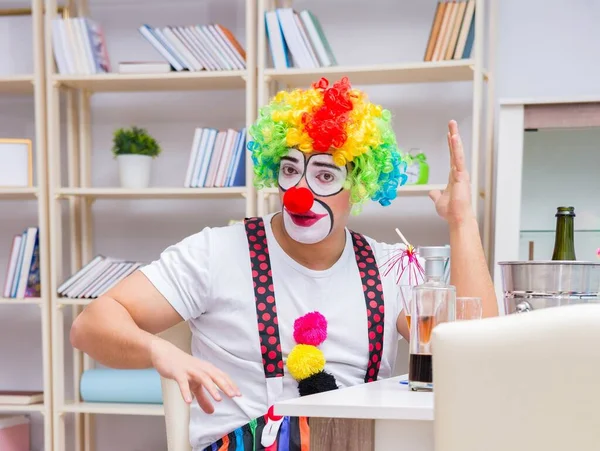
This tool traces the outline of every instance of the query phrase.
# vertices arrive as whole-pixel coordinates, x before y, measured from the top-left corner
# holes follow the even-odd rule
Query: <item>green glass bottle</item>
[[[574,242],[574,220],[575,216],[574,207],[558,207],[555,217],[557,218],[556,222],[555,243],[552,258],[552,260],[562,260],[560,261],[576,260]]]

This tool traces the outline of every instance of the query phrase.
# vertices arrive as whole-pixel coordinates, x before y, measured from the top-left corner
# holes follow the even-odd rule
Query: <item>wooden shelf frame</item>
[[[28,94],[30,95],[34,93],[35,78],[34,75],[17,75],[13,76],[8,76],[0,77],[0,94]]]
[[[246,198],[249,190],[245,187],[193,188],[155,187],[140,189],[105,188],[61,188],[57,190],[56,195],[61,198],[69,198],[78,197],[92,199],[198,199],[221,198]]]
[[[44,19],[43,0],[31,0],[29,8],[0,9],[0,16],[31,16],[32,26],[33,74],[24,74],[0,77],[0,95],[24,95],[33,97],[34,109],[34,145],[33,152],[36,178],[34,187],[19,188],[0,187],[0,202],[9,201],[35,201],[37,208],[37,225],[39,229],[40,271],[41,297],[37,298],[0,298],[0,310],[10,306],[28,307],[37,306],[41,311],[41,320],[42,378],[43,382],[44,402],[30,405],[0,405],[0,413],[41,413],[43,418],[43,449],[52,449],[54,431],[52,418],[53,398],[51,347],[50,270],[50,258],[48,218],[46,126],[47,119],[46,100],[45,50],[44,43]]]
[[[470,82],[472,86],[472,125],[471,148],[476,150],[471,152],[470,172],[472,187],[472,201],[476,216],[478,214],[480,197],[484,197],[484,219],[483,223],[484,251],[489,255],[491,224],[491,189],[494,101],[488,101],[484,110],[484,99],[493,99],[494,79],[493,74],[497,8],[497,0],[476,0],[475,13],[475,41],[470,59],[429,62],[424,61],[404,63],[356,66],[336,66],[313,69],[301,69],[297,68],[277,69],[270,67],[270,52],[266,36],[264,19],[258,21],[257,50],[257,61],[258,81],[257,92],[259,109],[277,90],[285,88],[305,87],[321,76],[326,76],[332,80],[348,75],[354,85],[375,85]],[[273,198],[278,190],[263,189],[257,193],[257,213],[262,215],[278,207]],[[263,19],[265,12],[279,6],[293,6],[293,2],[289,0],[277,5],[275,0],[257,0],[258,8],[257,16]],[[484,151],[486,156],[485,178],[482,182],[479,177],[480,155]],[[409,187],[403,188],[398,195],[424,195],[422,190]],[[488,58],[486,67],[486,52]]]
[[[480,192],[484,191],[484,248],[489,256],[492,176],[493,102],[488,102],[484,111],[483,98],[494,99],[495,20],[498,0],[476,0],[476,37],[487,35],[488,61],[484,65],[484,38],[476,39],[472,57],[468,60],[328,67],[309,70],[297,69],[276,70],[268,67],[264,19],[264,10],[274,6],[273,0],[245,0],[247,68],[243,71],[175,72],[163,74],[127,74],[61,75],[56,73],[53,56],[51,25],[52,13],[44,17],[43,10],[54,12],[71,11],[79,15],[87,14],[87,0],[69,0],[67,9],[57,6],[57,0],[31,0],[31,10],[15,10],[14,14],[33,14],[34,73],[0,77],[0,94],[32,95],[35,103],[36,186],[31,188],[0,188],[0,201],[37,201],[42,255],[41,270],[43,296],[31,299],[0,299],[0,308],[11,305],[38,307],[41,313],[45,403],[25,406],[0,405],[0,412],[38,412],[44,416],[44,449],[65,451],[65,414],[75,414],[75,451],[93,451],[93,414],[164,415],[164,407],[152,405],[89,403],[65,399],[64,366],[64,314],[67,308],[76,316],[91,300],[59,298],[55,294],[65,275],[49,268],[62,268],[61,205],[68,201],[70,227],[74,232],[70,238],[71,272],[76,271],[93,257],[92,203],[98,200],[191,199],[236,199],[244,201],[246,217],[265,213],[276,206],[277,189],[268,189],[257,193],[252,184],[252,161],[247,151],[245,188],[199,188],[155,187],[144,190],[129,190],[116,187],[91,187],[91,125],[90,97],[96,94],[119,92],[144,92],[237,90],[245,97],[247,126],[255,120],[259,109],[277,89],[306,86],[321,75],[334,79],[348,74],[355,85],[367,86],[431,83],[471,83],[473,96],[472,107],[473,115],[472,148],[481,150],[473,154],[470,169],[476,210]],[[59,122],[61,95],[65,99],[67,122],[66,142],[68,151],[68,186],[60,186],[60,156],[61,140]],[[93,363],[87,356],[74,351],[74,393],[79,394],[79,379],[84,370],[92,367]],[[399,188],[398,196],[426,196],[431,189],[443,189],[445,185],[413,185]],[[485,181],[479,180],[479,155],[487,151]]]
[[[61,88],[85,90],[91,92],[140,92],[173,91],[228,90],[236,89],[244,90],[246,86],[247,72],[239,70],[232,71],[186,72],[173,72],[157,74],[123,74],[117,73],[86,75],[53,75],[53,85]]]
[[[64,364],[65,360],[64,342],[65,328],[70,328],[65,319],[65,313],[70,312],[74,318],[92,300],[62,298],[56,295],[59,286],[66,277],[77,271],[97,253],[93,246],[92,204],[100,200],[120,200],[135,201],[155,199],[228,199],[241,201],[243,206],[240,215],[250,216],[256,213],[256,191],[250,182],[253,176],[251,156],[246,151],[246,187],[206,188],[157,187],[135,190],[116,187],[93,187],[92,182],[92,111],[90,105],[92,96],[118,92],[142,92],[236,90],[245,98],[245,123],[247,127],[256,120],[256,70],[255,41],[257,20],[254,0],[246,0],[244,4],[246,17],[246,69],[240,71],[174,72],[158,74],[122,74],[62,75],[58,73],[53,56],[51,22],[57,11],[57,0],[45,0],[46,10],[52,13],[46,16],[46,75],[48,82],[48,163],[49,183],[48,187],[51,239],[51,264],[56,270],[52,273],[51,285],[53,366],[54,370],[53,390],[55,398],[53,413],[55,435],[52,450],[59,451],[70,449],[65,442],[65,415],[75,415],[75,451],[93,451],[94,437],[94,414],[164,415],[163,405],[113,404],[83,402],[80,396],[79,385],[83,372],[96,366],[90,357],[73,348],[73,391],[75,399],[67,400],[65,394]],[[61,210],[67,202],[70,233],[66,246],[70,253],[70,274],[63,274],[57,269],[63,267],[62,218]],[[84,16],[88,14],[88,0],[71,0],[68,16]],[[65,109],[66,129],[63,137],[60,133],[61,99]],[[61,186],[61,167],[67,167],[66,186]],[[61,146],[66,146],[65,161],[61,161]]]

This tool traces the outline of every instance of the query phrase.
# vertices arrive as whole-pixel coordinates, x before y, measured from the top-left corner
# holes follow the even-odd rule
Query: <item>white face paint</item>
[[[324,200],[319,200],[318,197],[328,197],[333,196],[341,192],[347,176],[347,168],[335,165],[331,154],[314,154],[306,160],[304,153],[296,149],[290,149],[287,155],[281,160],[278,180],[280,188],[285,191],[299,184],[303,177],[305,177],[307,186],[312,192],[315,198],[312,208],[307,212],[300,215],[289,212],[284,205],[283,212],[284,226],[288,234],[296,241],[306,244],[313,244],[323,240],[331,233],[334,221],[333,213]]]

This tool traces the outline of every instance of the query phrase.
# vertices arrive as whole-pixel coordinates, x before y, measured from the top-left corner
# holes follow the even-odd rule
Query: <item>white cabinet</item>
[[[600,99],[577,99],[573,100],[532,100],[501,102],[499,109],[499,124],[495,166],[495,195],[493,276],[499,301],[502,305],[502,278],[498,262],[513,260],[550,260],[553,250],[556,219],[554,215],[558,206],[575,206],[575,244],[577,260],[598,261],[597,253],[600,247]]]

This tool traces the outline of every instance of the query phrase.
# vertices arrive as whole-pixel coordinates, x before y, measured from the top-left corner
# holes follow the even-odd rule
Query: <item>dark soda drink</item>
[[[432,354],[410,354],[409,359],[409,387],[414,390],[423,389],[431,389],[433,381],[432,378]]]

